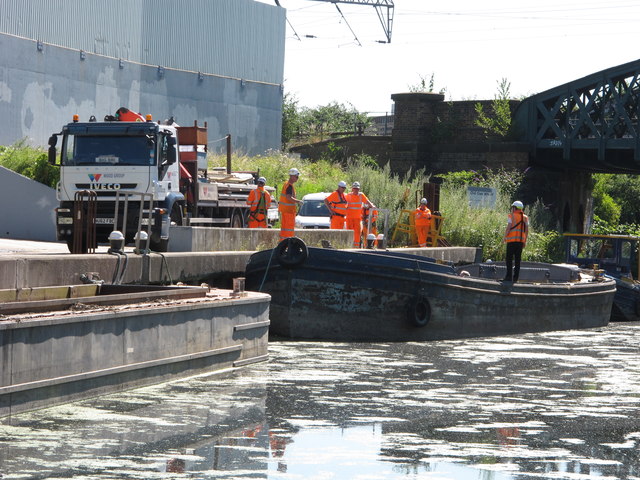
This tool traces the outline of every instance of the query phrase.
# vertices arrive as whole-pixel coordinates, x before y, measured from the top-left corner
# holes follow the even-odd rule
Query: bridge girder
[[[626,173],[640,173],[640,59],[592,74],[525,99],[520,105],[515,116],[515,124],[532,149],[532,163],[566,169]]]

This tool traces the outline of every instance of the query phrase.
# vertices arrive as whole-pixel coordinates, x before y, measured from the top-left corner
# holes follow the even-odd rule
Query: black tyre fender
[[[304,241],[297,237],[291,237],[283,240],[277,245],[275,254],[280,265],[286,268],[293,268],[303,264],[308,257],[308,249]]]
[[[431,315],[431,310],[430,305],[428,299],[421,297],[417,297],[411,304],[409,310],[408,319],[411,324],[417,327],[424,327],[429,323]]]

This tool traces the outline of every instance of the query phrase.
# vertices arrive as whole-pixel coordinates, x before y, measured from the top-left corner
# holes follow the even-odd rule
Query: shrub
[[[52,188],[56,188],[60,176],[59,168],[49,164],[47,153],[39,149],[27,146],[25,140],[23,140],[9,147],[0,146],[0,165],[6,168]]]

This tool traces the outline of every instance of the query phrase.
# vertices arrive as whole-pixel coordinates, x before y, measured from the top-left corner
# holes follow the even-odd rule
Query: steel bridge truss
[[[532,145],[532,162],[555,167],[596,171],[640,173],[640,137],[639,133],[640,81],[640,60],[632,62],[605,70],[525,99],[516,113],[515,124],[525,131],[526,140]]]

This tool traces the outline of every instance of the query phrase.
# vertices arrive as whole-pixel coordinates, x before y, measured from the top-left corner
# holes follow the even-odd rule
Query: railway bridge
[[[557,169],[575,170],[592,172],[640,174],[640,136],[639,127],[640,91],[640,60],[631,62],[598,72],[527,98],[518,106],[514,119],[520,140],[530,145],[530,164]]]
[[[640,59],[592,74],[510,104],[513,114],[512,131],[508,140],[496,137],[488,139],[486,132],[476,124],[478,117],[476,107],[480,102],[486,112],[491,111],[492,101],[445,101],[444,95],[432,93],[401,93],[392,95],[395,105],[394,126],[391,138],[390,160],[392,169],[399,174],[422,168],[435,174],[459,170],[476,170],[503,168],[527,170],[520,199],[530,204],[540,197],[549,208],[556,223],[548,227],[573,232],[582,232],[589,227],[592,209],[592,172],[640,174],[640,128],[638,119],[640,106]]]

